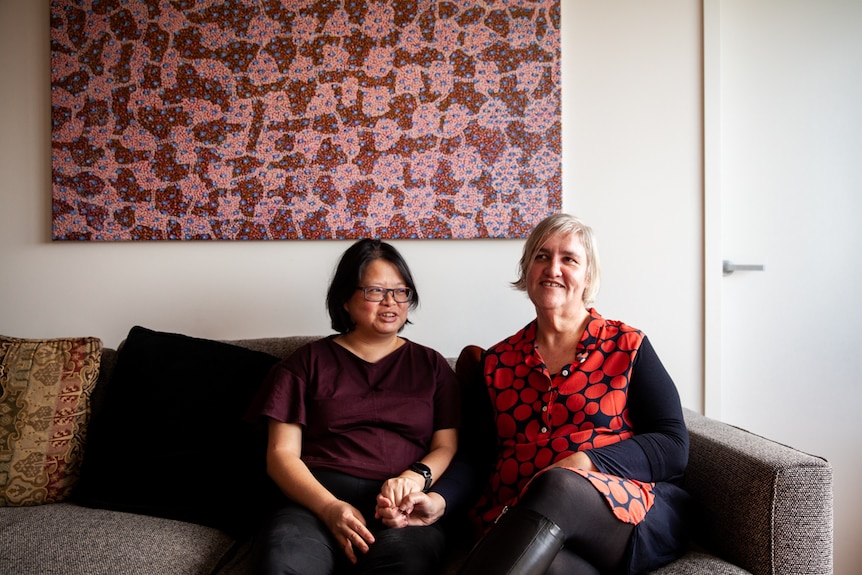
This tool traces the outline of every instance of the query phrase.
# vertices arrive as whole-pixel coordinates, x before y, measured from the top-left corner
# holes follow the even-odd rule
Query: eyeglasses
[[[387,288],[371,286],[372,287],[358,287],[355,289],[363,291],[365,300],[372,302],[383,302],[386,298],[387,294],[391,294],[395,302],[400,303],[405,303],[411,301],[413,293],[412,289],[408,288]]]

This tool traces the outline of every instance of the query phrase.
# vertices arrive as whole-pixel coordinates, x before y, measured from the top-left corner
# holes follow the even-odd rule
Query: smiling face
[[[362,290],[357,289],[344,306],[355,326],[354,330],[356,334],[366,337],[395,336],[408,319],[408,313],[409,303],[396,303],[391,293],[387,293],[382,302],[371,302],[366,300]],[[364,287],[401,288],[408,287],[395,265],[383,259],[375,259],[368,263],[362,275],[360,285]]]
[[[578,234],[557,234],[551,236],[537,252],[528,269],[526,277],[526,290],[537,310],[556,311],[571,314],[581,313],[586,309],[583,296],[587,283],[588,263],[584,247]]]

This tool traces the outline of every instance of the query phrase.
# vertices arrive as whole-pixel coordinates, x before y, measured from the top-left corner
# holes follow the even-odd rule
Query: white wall
[[[702,216],[702,177],[701,2],[693,0],[563,1],[563,101],[564,209],[580,215],[595,228],[598,235],[603,267],[602,289],[596,308],[607,317],[620,318],[646,331],[678,385],[684,404],[700,411],[703,399]]]
[[[622,319],[647,331],[678,383],[687,406],[701,407],[700,194],[700,2],[693,0],[651,1],[648,9],[636,1],[608,2],[563,2],[564,132],[564,209],[579,214],[596,228],[601,243],[605,278],[597,308],[608,317]],[[203,337],[232,338],[330,332],[323,301],[332,266],[349,241],[152,243],[52,243],[50,239],[50,147],[49,2],[0,0],[0,275],[0,333],[21,337],[50,337],[84,334],[100,336],[108,346],[116,346],[134,324]],[[514,278],[522,241],[508,240],[394,241],[411,264],[423,301],[404,335],[455,356],[466,343],[491,344],[515,331],[533,317],[527,298],[507,286]]]

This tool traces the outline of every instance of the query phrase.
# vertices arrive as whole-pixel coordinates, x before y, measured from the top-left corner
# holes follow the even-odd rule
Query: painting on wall
[[[52,202],[53,239],[81,241],[347,239],[372,236],[392,239],[523,238],[541,218],[561,208],[561,159],[560,0],[51,0]]]

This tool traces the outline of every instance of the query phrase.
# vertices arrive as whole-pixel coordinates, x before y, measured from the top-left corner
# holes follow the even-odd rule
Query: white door
[[[718,366],[720,377],[707,375],[707,414],[831,460],[835,478],[835,573],[849,575],[862,572],[862,548],[857,537],[862,530],[862,494],[857,485],[862,472],[862,369],[862,61],[862,3],[858,0],[707,0],[704,5],[707,196],[706,209],[707,247],[707,317],[714,320],[707,334],[707,364]],[[723,258],[741,264],[763,264],[765,271],[720,272]]]

